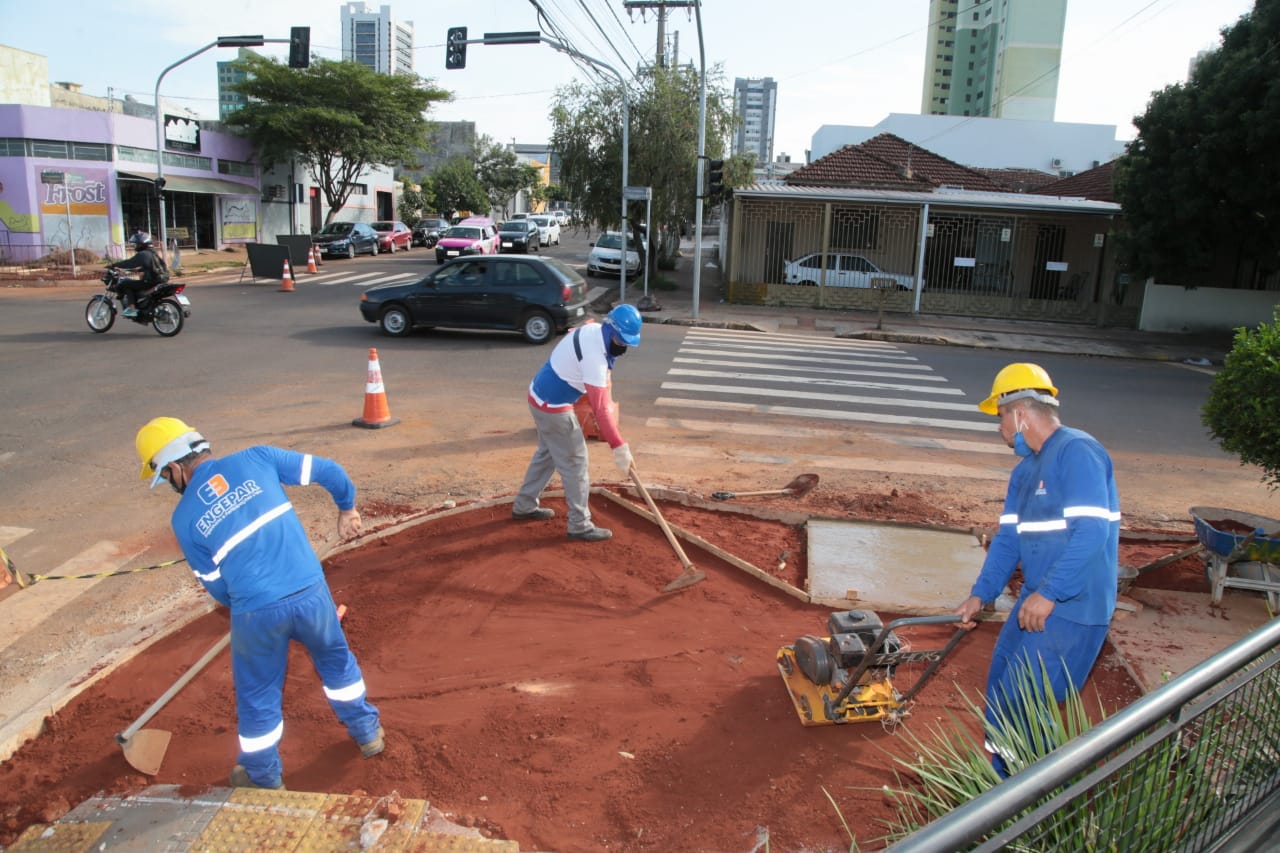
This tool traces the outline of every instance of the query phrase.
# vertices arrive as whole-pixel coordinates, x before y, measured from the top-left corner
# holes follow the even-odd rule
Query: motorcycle
[[[187,285],[170,281],[138,294],[136,298],[137,316],[129,318],[134,322],[144,325],[150,324],[160,336],[171,337],[177,335],[182,329],[186,318],[190,316],[190,300],[181,293]],[[118,312],[124,309],[123,288],[121,283],[128,278],[123,271],[107,267],[101,279],[106,286],[106,291],[91,298],[85,307],[85,320],[90,329],[96,333],[104,333],[113,327]]]

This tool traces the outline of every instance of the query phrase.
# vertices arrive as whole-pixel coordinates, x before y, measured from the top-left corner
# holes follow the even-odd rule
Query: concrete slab
[[[1221,651],[1267,623],[1272,618],[1267,609],[1265,596],[1257,592],[1226,590],[1221,605],[1213,605],[1208,592],[1182,592],[1141,589],[1133,589],[1127,595],[1142,605],[1137,612],[1118,611],[1111,624],[1109,640],[1127,661],[1133,676],[1148,693]]]
[[[979,538],[970,533],[882,523],[812,520],[808,522],[808,592],[815,602],[834,606],[857,607],[880,612],[895,612],[925,615],[950,613],[968,594],[986,555]]]

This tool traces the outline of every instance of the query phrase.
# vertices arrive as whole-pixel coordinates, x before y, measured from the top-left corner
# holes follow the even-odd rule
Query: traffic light
[[[718,199],[723,192],[723,176],[724,160],[708,160],[708,175],[706,196],[710,199]]]
[[[446,69],[461,69],[465,67],[467,40],[467,27],[454,27],[448,29],[446,45]]]
[[[296,26],[291,28],[289,52],[289,68],[308,68],[310,61],[309,41],[310,31],[309,27]]]

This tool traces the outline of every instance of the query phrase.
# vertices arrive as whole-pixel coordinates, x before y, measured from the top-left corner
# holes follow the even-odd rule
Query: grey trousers
[[[530,409],[538,436],[538,445],[530,462],[523,482],[514,500],[513,511],[519,513],[528,512],[538,507],[539,497],[555,473],[559,472],[563,485],[568,511],[568,533],[585,532],[593,528],[588,502],[590,483],[586,440],[574,411],[559,413],[548,413],[530,404]]]

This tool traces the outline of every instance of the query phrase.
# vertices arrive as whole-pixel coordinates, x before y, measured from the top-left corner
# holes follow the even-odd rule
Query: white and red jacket
[[[601,438],[613,449],[624,443],[613,415],[608,387],[610,367],[603,325],[592,322],[583,325],[572,331],[556,345],[547,361],[531,381],[528,397],[530,404],[546,412],[569,412],[584,394],[595,417]]]

